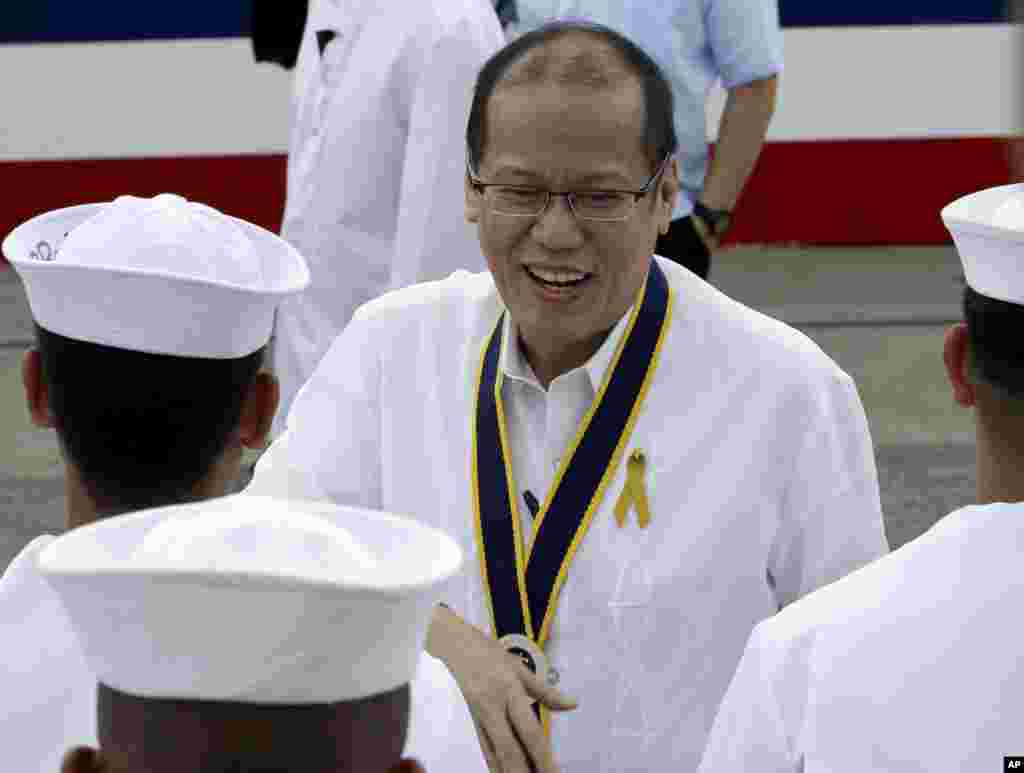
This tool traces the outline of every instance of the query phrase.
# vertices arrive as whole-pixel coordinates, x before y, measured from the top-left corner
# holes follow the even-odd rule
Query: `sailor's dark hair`
[[[970,366],[975,377],[993,386],[1003,397],[1024,402],[1024,306],[996,299],[983,295],[967,285],[963,295],[963,313],[968,329],[971,352]]]
[[[49,406],[65,456],[79,470],[84,485],[102,513],[113,513],[190,501],[195,485],[207,475],[223,452],[239,421],[245,394],[255,379],[263,358],[263,349],[238,359],[207,359],[161,355],[125,350],[64,337],[36,325],[36,339],[48,392]]]
[[[406,683],[390,691],[355,700],[320,704],[248,704],[235,702],[139,697],[98,683],[96,704],[97,732],[101,749],[116,748],[129,755],[135,769],[152,773],[181,770],[182,751],[187,759],[201,758],[198,767],[189,768],[190,773],[317,773],[340,770],[385,770],[398,761],[407,735],[411,688]]]

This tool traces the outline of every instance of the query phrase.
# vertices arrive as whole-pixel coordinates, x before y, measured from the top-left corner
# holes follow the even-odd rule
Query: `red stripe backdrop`
[[[981,188],[1003,184],[1020,175],[1011,173],[1009,141],[1003,138],[768,142],[737,208],[729,242],[822,245],[944,244],[949,237],[939,218],[940,209],[955,198]],[[2,162],[0,168],[5,205],[0,213],[0,235],[37,213],[64,206],[108,200],[125,193],[144,196],[173,191],[275,231],[279,229],[285,194],[285,156],[275,155]]]
[[[946,243],[950,238],[938,215],[944,205],[964,194],[1011,181],[1007,139],[998,138],[959,138],[955,139],[869,140],[777,142],[767,143],[737,208],[729,241],[744,243],[789,243],[831,245],[921,245]]]
[[[107,201],[123,194],[150,196],[163,192],[177,193],[190,199],[202,202],[275,231],[280,227],[285,192],[286,160],[283,154],[267,155],[215,156],[168,158],[92,159],[29,161],[9,161],[0,163],[0,184],[6,193],[0,217],[0,234],[6,234],[16,225],[41,212],[77,204]]]

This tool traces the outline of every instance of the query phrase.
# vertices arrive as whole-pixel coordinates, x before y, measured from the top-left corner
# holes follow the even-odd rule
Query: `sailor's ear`
[[[252,449],[262,449],[268,442],[273,420],[277,412],[280,396],[280,389],[278,380],[271,372],[260,370],[248,389],[243,400],[242,410],[239,422],[239,436],[244,447]]]
[[[973,407],[976,403],[976,389],[971,375],[970,358],[970,337],[966,323],[961,322],[948,328],[945,335],[943,351],[943,360],[954,401],[962,407]]]
[[[43,372],[41,355],[38,349],[32,348],[25,353],[22,362],[22,380],[25,400],[32,423],[39,427],[46,428],[53,428],[55,424],[49,405],[48,385]]]

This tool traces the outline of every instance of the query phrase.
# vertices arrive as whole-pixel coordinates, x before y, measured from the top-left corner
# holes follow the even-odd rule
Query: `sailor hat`
[[[941,216],[954,241],[962,263],[967,283],[977,292],[991,298],[1017,304],[1024,304],[1024,183],[986,189],[961,197],[943,208]]]
[[[395,689],[411,681],[421,654],[429,622],[446,580],[460,568],[463,555],[454,540],[437,530],[400,516],[329,504],[240,494],[207,501],[154,509],[106,519],[71,531],[52,541],[37,557],[38,569],[58,594],[99,683],[138,697],[293,705],[357,700]]]
[[[276,307],[283,297],[302,291],[311,279],[305,262],[296,250],[279,237],[259,227],[176,195],[162,194],[150,199],[123,195],[112,202],[68,207],[39,215],[15,228],[2,243],[3,252],[23,281],[35,321],[45,329],[68,338],[141,352],[203,358],[239,358],[262,348],[270,339]]]

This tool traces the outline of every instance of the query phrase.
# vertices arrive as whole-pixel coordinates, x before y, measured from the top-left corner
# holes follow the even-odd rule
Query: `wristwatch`
[[[721,238],[728,230],[731,224],[731,212],[727,210],[722,210],[712,209],[706,206],[699,201],[695,201],[693,209],[693,214],[701,220],[705,225],[710,233],[717,238]]]

